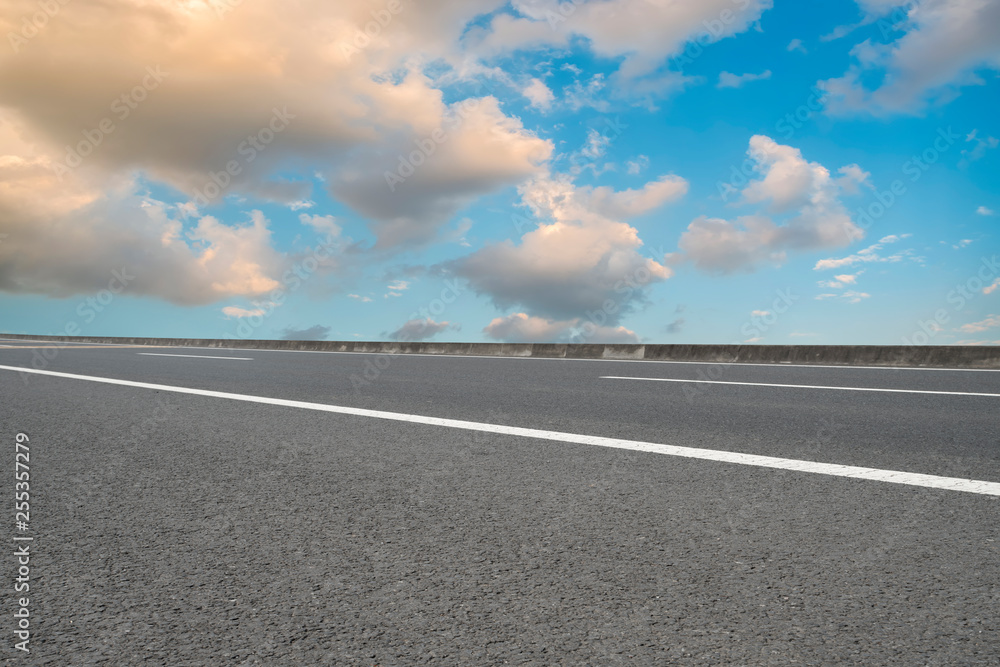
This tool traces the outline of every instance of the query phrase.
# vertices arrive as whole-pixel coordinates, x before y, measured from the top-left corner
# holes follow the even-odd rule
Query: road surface
[[[111,664],[356,665],[633,664],[997,664],[1000,599],[1000,372],[988,371],[381,355],[69,344],[0,340],[0,402],[13,470],[15,433],[23,430],[31,439],[31,527],[31,654],[15,651],[12,615],[6,615],[7,657],[22,664]],[[6,610],[17,597],[8,585]]]

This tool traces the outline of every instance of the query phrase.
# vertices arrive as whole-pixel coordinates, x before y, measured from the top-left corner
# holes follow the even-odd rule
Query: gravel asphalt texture
[[[0,371],[0,402],[12,473],[15,432],[31,436],[32,520],[32,653],[14,651],[12,584],[3,589],[5,660],[10,664],[87,665],[490,665],[807,664],[994,665],[1000,663],[999,498],[476,432]],[[816,461],[1000,481],[1000,398],[715,386],[689,397],[683,384],[602,380],[601,375],[691,378],[710,372],[720,380],[1000,393],[1000,373],[640,363],[157,349],[155,353],[253,357],[248,361],[139,356],[137,348],[67,348],[46,365],[54,371]],[[33,349],[0,348],[0,365],[31,366]],[[7,474],[2,491],[13,496],[13,474]]]

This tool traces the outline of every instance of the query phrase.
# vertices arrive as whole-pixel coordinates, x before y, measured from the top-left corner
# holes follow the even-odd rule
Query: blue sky
[[[382,2],[229,4],[221,2],[115,4],[116,20],[95,19],[84,1],[63,7],[35,32],[23,28],[35,5],[26,2],[3,27],[10,45],[0,58],[0,301],[4,330],[17,333],[226,338],[576,342],[870,344],[997,344],[1000,340],[999,196],[1000,3],[980,0],[858,0],[813,5],[755,0],[655,3],[638,0],[499,2]],[[172,40],[142,39],[152,25]],[[116,33],[137,35],[119,48]]]

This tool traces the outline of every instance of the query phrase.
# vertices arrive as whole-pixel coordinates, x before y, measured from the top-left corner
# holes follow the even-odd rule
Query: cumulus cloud
[[[422,341],[431,338],[444,331],[460,329],[458,325],[447,321],[441,322],[436,322],[432,318],[428,317],[423,319],[413,319],[406,322],[398,329],[388,335],[390,339],[404,342],[411,341]]]
[[[577,324],[577,328],[570,338],[571,343],[636,344],[641,342],[639,336],[633,331],[623,326],[597,326],[587,322]]]
[[[641,215],[656,209],[664,204],[682,198],[688,192],[688,184],[685,179],[674,175],[665,175],[654,181],[647,182],[641,189],[628,189],[621,191],[615,191],[606,186],[593,188],[589,187],[577,188],[576,195],[581,204],[591,207],[602,215],[611,218],[627,219]]]
[[[740,75],[733,74],[725,71],[720,72],[716,87],[720,89],[729,88],[739,88],[747,83],[760,80],[770,79],[772,74],[769,69],[757,74],[751,73],[747,73]]]
[[[482,330],[487,337],[505,342],[526,343],[543,343],[558,342],[567,340],[570,332],[577,320],[552,320],[540,317],[533,317],[523,313],[514,313],[508,316],[495,318]]]
[[[0,248],[0,289],[9,292],[43,294],[59,298],[105,290],[117,273],[126,294],[155,297],[181,305],[200,305],[235,297],[258,297],[278,288],[288,260],[272,249],[269,222],[259,210],[250,213],[247,220],[229,225],[212,216],[203,216],[194,221],[184,221],[174,207],[140,193],[133,179],[122,177],[107,181],[91,181],[87,175],[62,181],[52,172],[50,159],[8,153],[0,137],[0,170],[4,176],[0,190],[0,221],[7,236]]]
[[[622,326],[600,326],[581,318],[575,318],[567,320],[556,320],[519,313],[514,313],[504,317],[496,318],[482,330],[488,338],[513,343],[593,343],[622,344],[637,343],[641,340],[634,332]]]
[[[721,274],[751,271],[761,264],[782,264],[790,251],[803,251],[842,246],[862,237],[864,232],[853,221],[839,198],[848,188],[847,183],[857,183],[868,176],[860,168],[843,170],[841,179],[833,179],[828,169],[818,163],[805,160],[797,148],[780,144],[762,134],[750,138],[748,153],[761,177],[750,182],[742,191],[742,203],[760,204],[769,215],[760,213],[742,216],[732,220],[702,216],[692,221],[678,242],[679,250],[670,260],[676,263],[689,261],[702,270]],[[770,215],[785,215],[788,219],[779,225]]]
[[[669,58],[681,54],[689,40],[697,39],[701,46],[742,32],[759,19],[761,14],[772,5],[771,0],[748,0],[738,3],[727,0],[702,0],[698,2],[635,2],[631,0],[596,0],[567,3],[559,0],[517,0],[511,4],[517,15],[503,12],[493,17],[488,27],[471,31],[467,41],[475,52],[486,58],[511,52],[517,49],[570,45],[576,37],[583,37],[592,52],[601,57],[623,59],[613,78],[617,89],[639,94],[678,87],[684,78],[676,73],[662,71],[661,67]]]
[[[520,306],[531,316],[565,320],[583,316],[592,311],[604,311],[604,320],[612,325],[643,300],[648,285],[667,279],[672,273],[662,264],[639,253],[643,244],[635,228],[611,215],[626,217],[643,214],[683,194],[687,184],[676,176],[666,176],[647,184],[642,189],[616,192],[606,188],[578,187],[568,179],[546,176],[529,182],[520,188],[521,198],[540,222],[537,228],[523,235],[518,245],[510,241],[489,245],[462,259],[446,264],[446,268],[467,279],[478,293],[489,295],[499,308]]]
[[[385,139],[383,148],[367,151],[339,172],[332,189],[339,198],[370,219],[381,248],[433,240],[444,222],[476,197],[541,173],[553,150],[553,144],[524,129],[520,120],[503,115],[496,98],[490,96],[455,103],[442,111],[441,124],[416,137],[407,133],[398,134],[397,140]]]
[[[500,0],[403,4],[387,24],[366,38],[363,29],[372,19],[370,2],[305,0],[292,6],[273,0],[239,5],[158,0],[78,0],[61,7],[59,19],[48,22],[43,39],[0,52],[0,169],[6,173],[0,188],[0,218],[11,240],[0,253],[0,289],[63,296],[104,286],[107,272],[124,264],[143,263],[144,273],[129,289],[180,303],[203,303],[233,295],[251,296],[274,284],[275,270],[285,259],[266,246],[266,226],[232,227],[204,215],[206,207],[230,195],[282,203],[294,211],[310,207],[313,186],[320,183],[368,218],[382,248],[432,240],[456,210],[473,198],[539,174],[553,147],[504,114],[490,95],[446,104],[437,83],[423,73],[426,62],[461,65],[458,44],[471,19],[501,7]],[[421,169],[392,192],[383,176],[439,132],[448,139],[427,154]],[[0,20],[4,35],[19,30],[17,20],[38,11],[34,0],[11,0]],[[182,193],[187,201],[143,203],[146,182]],[[312,216],[306,222],[322,232],[336,223]],[[72,238],[78,255],[96,248],[85,266],[69,252]],[[223,262],[240,255],[227,270]]]
[[[979,69],[1000,70],[1000,3],[986,0],[919,0],[902,7],[903,3],[890,0],[864,0],[859,3],[869,16],[866,22],[877,21],[882,35],[887,37],[900,29],[905,33],[893,41],[882,43],[865,40],[851,50],[853,62],[843,76],[820,82],[819,86],[827,91],[827,111],[836,114],[863,112],[878,115],[921,112],[930,104],[947,101],[957,95],[959,87],[984,83],[976,73]]]
[[[282,331],[282,340],[301,341],[313,341],[326,340],[331,332],[332,328],[328,326],[316,325],[304,329],[286,328]]]

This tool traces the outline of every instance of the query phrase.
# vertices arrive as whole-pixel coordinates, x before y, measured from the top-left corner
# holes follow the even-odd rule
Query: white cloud
[[[725,71],[720,72],[716,88],[722,89],[725,88],[740,88],[745,84],[750,82],[770,79],[772,74],[770,70],[766,70],[758,74],[748,73],[740,75],[733,74]]]
[[[495,318],[483,330],[487,337],[508,342],[523,343],[530,342],[547,343],[567,340],[571,330],[578,320],[574,318],[569,320],[552,320],[541,317],[533,317],[523,313],[514,313],[508,316]]]
[[[238,318],[257,317],[265,315],[267,311],[261,308],[247,309],[235,306],[229,306],[222,308],[222,312],[228,318]]]
[[[879,115],[922,112],[928,104],[944,102],[954,97],[961,86],[984,83],[975,73],[980,68],[1000,70],[1000,3],[988,0],[921,0],[908,5],[908,11],[899,10],[900,2],[865,0],[861,5],[870,15],[866,22],[877,20],[882,33],[887,36],[898,28],[905,31],[904,35],[886,45],[868,40],[856,45],[851,51],[854,61],[843,76],[823,81],[818,84],[828,92],[827,111],[837,114],[864,112]],[[901,12],[901,17],[884,15],[891,10]],[[867,81],[878,81],[872,87]],[[898,17],[903,20],[895,26]]]
[[[966,137],[966,142],[974,142],[973,148],[961,150],[962,159],[959,164],[960,167],[966,167],[972,162],[982,159],[988,150],[995,149],[1000,144],[1000,140],[991,136],[984,138],[978,137],[978,129],[973,129]]]
[[[488,58],[512,52],[517,49],[547,46],[566,47],[577,37],[583,37],[592,52],[601,58],[625,58],[612,78],[617,90],[638,94],[659,94],[683,85],[684,77],[674,72],[664,72],[661,67],[671,56],[680,56],[689,41],[697,38],[701,48],[708,44],[741,32],[758,20],[762,12],[771,6],[771,0],[745,0],[736,4],[730,0],[702,0],[698,2],[637,2],[630,0],[610,0],[566,3],[559,0],[516,0],[512,4],[519,16],[503,13],[494,16],[488,28],[474,31],[465,40],[480,56]]]
[[[750,139],[748,152],[762,178],[750,182],[742,192],[742,202],[762,204],[770,214],[789,214],[789,219],[783,224],[777,224],[770,216],[761,214],[741,216],[732,221],[702,216],[692,221],[678,242],[680,252],[671,257],[672,262],[692,261],[699,269],[717,273],[748,271],[763,263],[782,264],[789,252],[842,246],[862,237],[864,233],[851,219],[839,196],[845,188],[843,179],[834,180],[827,169],[818,163],[805,161],[798,149],[780,144],[765,136],[755,135]],[[854,183],[865,172],[851,170],[842,173]]]
[[[627,172],[630,175],[636,175],[649,166],[650,162],[648,156],[640,155],[634,160],[630,160],[626,162]]]
[[[537,228],[523,235],[518,246],[510,241],[489,245],[466,257],[445,265],[457,274],[468,279],[477,293],[488,294],[501,309],[519,305],[531,316],[565,320],[586,316],[587,312],[603,310],[608,303],[613,304],[613,312],[605,312],[607,322],[614,325],[623,314],[641,303],[648,285],[666,279],[672,274],[667,267],[639,253],[642,243],[635,228],[613,216],[628,217],[648,212],[686,192],[686,182],[677,177],[667,176],[651,182],[639,190],[613,191],[608,188],[577,187],[569,179],[546,176],[531,181],[520,188],[523,201],[541,222]]]
[[[906,251],[888,256],[883,256],[878,253],[887,245],[895,243],[912,235],[905,234],[901,235],[889,235],[882,238],[879,242],[860,250],[856,253],[842,258],[829,258],[818,261],[813,270],[828,270],[868,263],[889,262],[897,262],[907,257],[912,257],[912,251]]]
[[[534,316],[530,316],[525,313],[514,313],[508,316],[495,318],[483,330],[487,337],[497,340],[514,343],[546,343],[559,342],[621,344],[637,343],[641,340],[634,332],[622,326],[598,326],[589,321],[579,318],[564,320],[557,320]]]
[[[960,249],[964,248],[974,242],[970,239],[963,239],[952,245],[953,249]]]
[[[984,216],[992,216],[996,213],[991,209],[984,206],[979,206],[976,210],[976,214]]]
[[[580,151],[580,154],[591,159],[596,159],[604,156],[611,141],[611,137],[602,133],[595,129],[591,128],[588,132],[587,142]]]
[[[575,112],[585,108],[592,108],[603,113],[608,111],[610,107],[606,90],[607,82],[602,73],[596,73],[585,83],[577,79],[572,85],[563,88],[563,95],[566,106],[571,110]]]
[[[766,317],[771,315],[773,311],[763,310],[755,310],[751,311],[751,317]]]
[[[387,285],[388,293],[384,294],[383,298],[396,297],[402,296],[402,292],[408,289],[409,285],[409,281],[396,280],[391,282]]]
[[[834,276],[834,280],[819,281],[819,286],[831,289],[841,289],[848,285],[856,284],[857,277],[861,272],[857,274],[843,274]]]
[[[863,300],[871,297],[870,293],[854,291],[847,291],[840,294],[821,294],[815,297],[816,300],[843,299],[849,303],[858,303]]]
[[[549,110],[554,99],[554,94],[543,81],[537,78],[532,78],[530,83],[522,90],[522,95],[529,100],[531,106],[544,110]]]
[[[795,38],[788,43],[786,50],[790,52],[795,51],[800,52],[804,54],[808,52],[801,39]]]
[[[369,303],[373,300],[369,297],[356,294],[347,294],[347,297],[353,299],[357,300],[363,303]]]
[[[0,246],[0,291],[40,294],[61,298],[107,289],[116,272],[126,276],[126,294],[155,297],[181,305],[202,305],[234,297],[258,297],[279,287],[289,260],[272,249],[269,222],[260,211],[252,211],[243,224],[226,224],[212,216],[184,220],[175,207],[141,194],[142,189],[131,176],[110,177],[84,169],[60,179],[54,172],[52,159],[24,142],[9,123],[0,123],[0,219],[7,237]]]
[[[575,193],[581,204],[591,207],[600,214],[609,218],[626,219],[638,216],[659,208],[664,204],[682,198],[688,192],[688,184],[686,180],[674,175],[665,175],[654,181],[647,182],[641,189],[628,189],[621,191],[615,191],[606,186],[592,188],[588,186],[575,189]]]
[[[313,228],[316,231],[329,237],[335,237],[340,235],[341,229],[335,218],[329,215],[324,216],[318,215],[300,214],[299,219],[301,223]]]
[[[408,4],[360,50],[351,46],[371,18],[371,3],[364,0],[283,2],[264,0],[217,15],[225,3],[167,2],[160,0],[119,0],[94,13],[92,3],[69,3],[46,27],[45,48],[0,51],[0,126],[15,124],[19,147],[0,137],[0,169],[19,171],[18,178],[0,185],[0,211],[15,210],[35,230],[18,244],[30,257],[60,243],[56,229],[74,229],[74,235],[107,239],[106,248],[90,263],[110,271],[98,259],[117,265],[141,256],[171,254],[178,260],[179,244],[167,252],[139,239],[141,235],[163,236],[137,209],[133,174],[196,198],[214,178],[228,180],[220,195],[279,202],[295,211],[312,207],[312,184],[319,181],[366,217],[383,248],[432,240],[451,215],[473,198],[540,174],[553,147],[522,127],[520,121],[504,114],[490,95],[446,105],[437,81],[423,73],[428,61],[461,67],[459,43],[471,20],[500,8],[500,0],[422,3],[418,10]],[[66,159],[66,145],[79,145],[82,130],[91,130],[105,116],[115,127],[57,187],[37,189],[31,184],[53,179],[55,166]],[[69,266],[40,281],[18,268],[24,279],[0,281],[1,289],[62,294],[94,289],[94,282],[65,279]],[[439,130],[448,137],[405,184],[390,192],[383,174]],[[124,118],[109,109],[109,102],[134,89],[159,62],[163,80],[137,107]],[[49,193],[41,227],[27,220],[34,215],[19,205],[28,192]],[[38,9],[35,0],[10,0],[3,16],[29,16]],[[144,293],[174,300],[183,288],[139,284]],[[185,241],[187,219],[202,217],[193,202],[177,202],[186,217],[176,242]],[[1,252],[0,276],[12,275],[20,260]],[[219,290],[208,289],[186,300],[211,301]],[[169,33],[169,39],[155,38],[149,31],[154,24]],[[239,171],[233,176],[224,173],[231,162]],[[121,34],[134,36],[123,45]]]
[[[636,344],[640,342],[639,335],[623,326],[593,326],[585,322],[577,325],[577,329],[571,336],[570,341],[576,343],[615,344]]]
[[[983,294],[989,294],[995,291],[1000,288],[1000,278],[998,278],[990,285],[983,288]]]
[[[990,329],[1000,327],[1000,315],[990,315],[985,319],[977,322],[969,323],[961,326],[956,330],[967,333],[978,333]]]
[[[857,194],[860,190],[859,185],[865,185],[874,189],[869,179],[871,174],[863,170],[856,164],[852,164],[841,167],[837,172],[843,175],[836,182],[846,194]]]
[[[332,189],[341,199],[372,220],[372,226],[378,237],[378,247],[389,247],[430,241],[457,210],[479,196],[541,173],[553,150],[553,144],[524,129],[520,120],[503,115],[496,97],[454,103],[445,113],[442,127],[428,130],[423,137],[399,136],[397,140],[386,140],[389,147],[377,153],[372,152],[343,169]],[[393,174],[404,179],[400,182],[391,179]]]

